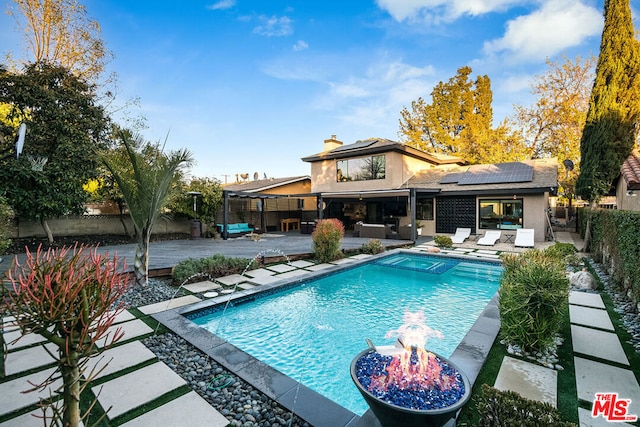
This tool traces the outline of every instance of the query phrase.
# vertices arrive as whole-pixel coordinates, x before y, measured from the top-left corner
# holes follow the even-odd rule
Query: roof
[[[473,194],[500,194],[527,193],[554,192],[557,188],[558,165],[556,159],[539,159],[526,161],[497,164],[488,164],[442,168],[436,168],[420,171],[406,182],[403,187],[429,190],[440,189],[439,194],[460,194],[464,193]]]
[[[629,190],[640,190],[640,153],[635,150],[623,163],[621,169],[621,174],[625,181]]]
[[[249,180],[242,182],[225,185],[223,187],[224,190],[232,191],[253,192],[259,192],[268,190],[286,185],[308,180],[310,180],[310,176],[306,175],[304,176],[300,176],[277,178],[271,178],[255,180]]]
[[[423,160],[436,165],[451,164],[458,164],[462,165],[466,163],[462,158],[454,156],[428,153],[398,142],[382,138],[370,138],[363,140],[359,140],[354,143],[340,146],[331,150],[304,157],[301,159],[306,162],[316,162],[326,160],[348,158],[377,154],[394,151],[402,153],[409,156]]]

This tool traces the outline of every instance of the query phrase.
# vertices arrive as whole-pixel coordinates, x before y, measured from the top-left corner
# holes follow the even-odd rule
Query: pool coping
[[[153,314],[153,318],[203,352],[227,369],[285,408],[314,426],[328,426],[363,427],[372,425],[372,415],[370,409],[361,417],[243,351],[223,339],[193,323],[187,316],[221,304],[225,305],[248,298],[256,294],[272,291],[285,286],[294,286],[299,283],[318,278],[380,258],[399,253],[416,254],[414,250],[396,249],[384,253],[327,268],[321,271],[311,272],[292,279],[284,279],[268,284],[199,302],[190,305]],[[449,359],[462,371],[466,374],[472,387],[498,333],[500,326],[496,292],[455,350]],[[447,254],[446,258],[457,258],[469,261],[499,263],[495,260],[478,260],[478,258],[461,255],[457,256]],[[436,253],[421,254],[428,256],[446,256]]]

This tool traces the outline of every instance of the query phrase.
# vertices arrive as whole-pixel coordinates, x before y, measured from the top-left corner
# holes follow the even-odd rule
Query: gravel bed
[[[182,377],[188,384],[217,410],[230,421],[230,425],[247,427],[258,426],[272,427],[281,426],[295,426],[306,427],[310,425],[276,404],[277,403],[223,368],[210,358],[193,347],[183,339],[171,333],[153,336],[142,341],[161,360]]]
[[[624,326],[631,336],[631,338],[627,343],[633,346],[636,352],[640,353],[640,316],[635,305],[625,294],[620,292],[619,288],[615,285],[603,265],[594,261],[589,259],[590,264],[602,282],[607,293],[611,298],[614,305],[614,310],[621,315]]]
[[[273,427],[286,426],[309,427],[309,424],[282,408],[274,401],[219,365],[212,359],[175,334],[167,333],[160,335],[155,335],[141,341],[162,361],[183,378],[188,384],[217,410],[229,420],[231,426],[251,427],[256,426]],[[127,307],[138,307],[168,300],[175,296],[179,296],[189,293],[172,285],[169,280],[150,279],[147,287],[132,285],[120,300]]]

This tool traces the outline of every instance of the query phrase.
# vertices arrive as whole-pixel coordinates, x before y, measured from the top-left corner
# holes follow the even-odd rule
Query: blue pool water
[[[249,303],[236,305],[191,320],[267,364],[359,415],[366,411],[367,406],[350,379],[350,362],[366,346],[365,339],[370,338],[376,345],[392,345],[394,339],[385,338],[386,333],[402,325],[404,311],[424,311],[428,326],[444,333],[444,339],[429,339],[427,348],[445,357],[449,357],[497,290],[502,269],[499,264],[404,253],[389,256],[278,292],[257,298]]]

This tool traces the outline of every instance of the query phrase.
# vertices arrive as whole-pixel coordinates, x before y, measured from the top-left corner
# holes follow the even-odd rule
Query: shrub
[[[312,234],[312,245],[315,258],[320,262],[330,262],[342,258],[343,254],[340,250],[341,241],[344,235],[344,227],[341,221],[337,219],[325,219],[318,222],[315,229]]]
[[[361,247],[361,252],[365,254],[376,254],[381,253],[385,251],[385,249],[380,240],[376,239],[371,239],[366,243],[364,243]]]
[[[228,258],[220,254],[216,254],[211,257],[207,257],[198,259],[190,258],[179,263],[173,268],[172,273],[174,283],[179,284],[184,284],[186,282],[196,281],[203,276],[208,277],[220,277],[235,274],[240,274],[248,267],[254,269],[257,265],[257,261],[244,258]]]
[[[129,282],[129,275],[123,271],[125,267],[115,256],[110,260],[108,254],[98,254],[96,248],[77,246],[73,248],[51,249],[44,253],[40,247],[35,254],[27,250],[25,262],[17,263],[17,257],[7,274],[10,284],[1,288],[0,311],[15,318],[13,325],[19,326],[22,336],[32,333],[39,334],[58,348],[47,353],[57,361],[57,372],[49,377],[41,384],[33,384],[33,390],[42,389],[62,378],[64,398],[52,404],[53,414],[50,425],[78,426],[82,417],[79,402],[79,397],[96,372],[89,372],[86,381],[81,379],[87,359],[107,349],[124,335],[121,327],[111,330],[116,317],[125,307],[117,302],[126,290]]]
[[[441,235],[437,235],[434,237],[434,241],[437,247],[442,248],[448,248],[453,246],[453,243],[451,238],[447,236]]]
[[[11,240],[7,236],[9,230],[11,226],[11,221],[14,217],[14,213],[11,207],[7,203],[6,199],[0,196],[0,254],[4,253],[4,251],[11,245]]]
[[[530,427],[548,426],[565,427],[575,426],[575,424],[561,420],[559,411],[550,404],[527,399],[512,391],[500,391],[483,383],[481,396],[478,398],[477,407],[480,419],[477,427],[509,427],[513,426]]]
[[[503,339],[510,343],[519,345],[523,350],[532,352],[543,351],[553,345],[555,337],[559,330],[568,301],[568,294],[569,286],[565,271],[564,263],[542,251],[536,250],[530,250],[519,255],[507,255],[503,257],[504,270],[499,291],[499,307],[501,322],[501,334]]]

